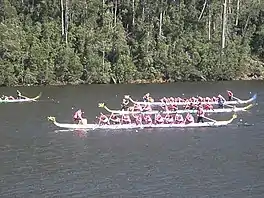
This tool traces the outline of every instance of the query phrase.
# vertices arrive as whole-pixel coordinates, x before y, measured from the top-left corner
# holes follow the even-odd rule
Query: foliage
[[[45,84],[111,83],[126,83],[142,81],[168,81],[233,80],[248,75],[260,74],[264,69],[264,1],[256,0],[227,0],[227,24],[225,33],[226,43],[225,48],[221,49],[223,0],[186,0],[182,1],[176,0],[161,1],[117,0],[94,0],[86,1],[64,0],[29,1],[1,0],[0,13],[0,86],[5,86]]]

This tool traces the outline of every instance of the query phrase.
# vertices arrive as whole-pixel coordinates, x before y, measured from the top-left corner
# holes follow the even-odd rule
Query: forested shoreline
[[[248,79],[252,78],[263,79],[264,75],[264,1],[260,0],[125,0],[16,0],[1,0],[0,9],[0,86],[37,85],[96,83],[174,82],[179,81],[210,81]]]

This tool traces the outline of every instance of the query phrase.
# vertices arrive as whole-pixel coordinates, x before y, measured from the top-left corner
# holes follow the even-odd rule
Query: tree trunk
[[[117,20],[117,6],[118,0],[115,0],[115,5],[114,18],[114,28],[116,26]]]
[[[223,8],[222,19],[222,33],[221,44],[221,48],[224,49],[225,47],[225,36],[226,28],[226,24],[227,18],[226,20],[227,16],[226,14],[227,4],[227,0],[224,0]]]
[[[61,25],[62,33],[61,31],[62,36],[63,38],[65,33],[64,30],[64,11],[63,0],[61,0]]]
[[[163,14],[161,10],[160,15],[159,28],[159,35],[161,38],[162,34],[162,26]]]
[[[202,10],[198,19],[199,22],[200,20],[201,19],[205,9],[207,2],[207,0],[205,0],[203,6]]]
[[[68,43],[68,0],[66,0],[65,3],[65,42],[67,46]]]
[[[135,0],[132,0],[132,25],[134,28],[135,20]]]
[[[237,4],[236,13],[236,17],[235,24],[237,27],[238,23],[239,17],[240,3],[240,0],[237,0]]]
[[[228,14],[231,14],[232,12],[232,0],[228,0]]]
[[[208,7],[208,39],[210,42],[211,38],[211,7],[209,2]]]

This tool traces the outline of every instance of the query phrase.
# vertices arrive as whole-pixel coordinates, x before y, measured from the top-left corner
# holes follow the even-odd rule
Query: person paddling
[[[17,99],[26,99],[26,97],[22,96],[21,92],[18,90],[16,91],[17,95]]]
[[[185,124],[195,123],[194,122],[194,117],[189,113],[188,113],[185,118]]]
[[[74,113],[73,119],[76,124],[83,124],[83,116],[84,112],[80,109]]]
[[[121,104],[121,110],[123,110],[127,111],[129,102],[130,101],[124,98]]]
[[[143,101],[146,102],[154,102],[154,100],[151,96],[150,98],[150,94],[148,93],[143,96]]]
[[[203,108],[201,105],[199,108],[198,106],[197,113],[197,123],[201,122],[204,123],[203,117],[204,119],[204,113],[205,113]]]
[[[233,98],[233,92],[228,90],[227,91],[228,95],[228,99],[230,102]]]

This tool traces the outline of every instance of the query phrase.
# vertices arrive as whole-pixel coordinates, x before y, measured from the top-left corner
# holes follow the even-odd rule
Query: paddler
[[[225,101],[226,102],[225,98],[223,96],[219,94],[218,97],[218,104],[219,108],[223,108],[224,106]]]
[[[127,111],[129,102],[130,101],[124,98],[122,101],[121,106],[121,110],[123,110]]]
[[[154,100],[151,96],[150,98],[150,94],[148,93],[143,96],[143,101],[146,102],[154,102]]]
[[[197,110],[197,123],[202,122],[203,123],[204,122],[203,117],[204,119],[204,112],[205,114],[203,107],[201,106],[199,106]]]
[[[228,99],[230,102],[233,98],[233,92],[228,90],[227,91],[228,95]]]
[[[185,118],[185,124],[195,123],[194,122],[194,117],[189,113],[188,113]]]
[[[182,115],[183,114],[180,114],[176,113],[175,116],[175,124],[180,124],[184,123],[184,119]]]
[[[17,95],[17,99],[26,99],[26,97],[22,96],[21,92],[18,90],[16,90]]]
[[[83,124],[83,118],[84,120],[83,116],[84,112],[80,109],[74,113],[73,119],[76,124]]]

